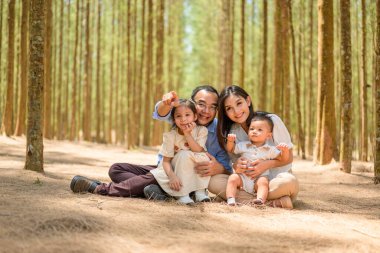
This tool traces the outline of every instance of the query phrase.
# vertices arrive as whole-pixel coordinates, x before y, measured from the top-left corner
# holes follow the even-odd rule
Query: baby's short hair
[[[257,114],[252,118],[251,122],[258,121],[266,121],[268,124],[270,128],[271,133],[273,130],[274,125],[272,120],[271,119],[268,115],[261,114]]]

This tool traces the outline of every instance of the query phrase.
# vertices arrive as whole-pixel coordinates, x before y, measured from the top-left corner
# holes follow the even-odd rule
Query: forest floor
[[[267,207],[260,209],[249,206],[232,207],[216,202],[198,204],[192,207],[179,205],[174,202],[158,202],[135,198],[122,198],[101,196],[90,194],[73,194],[69,187],[72,176],[79,174],[108,182],[108,167],[115,162],[124,162],[146,164],[154,164],[156,160],[156,150],[143,149],[130,151],[118,147],[89,143],[73,143],[65,141],[44,141],[44,157],[45,161],[44,174],[23,170],[25,159],[25,138],[12,138],[0,137],[0,252],[112,252],[116,253],[137,252],[219,252],[356,252],[379,252],[380,244],[380,185],[373,185],[373,163],[354,163],[352,174],[340,172],[336,164],[325,166],[316,166],[310,161],[295,159],[293,169],[300,182],[300,191],[294,210],[284,210]]]

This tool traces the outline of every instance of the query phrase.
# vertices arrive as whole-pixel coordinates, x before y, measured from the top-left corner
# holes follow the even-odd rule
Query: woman
[[[292,145],[289,132],[280,118],[276,115],[263,112],[254,112],[250,96],[248,95],[246,91],[238,86],[232,85],[224,88],[220,95],[217,131],[218,141],[221,147],[225,148],[225,141],[228,134],[236,134],[236,142],[249,141],[248,130],[251,120],[256,114],[268,114],[274,123],[273,134],[273,140],[268,143],[275,146],[281,143],[286,143],[290,149],[294,146]],[[268,200],[272,200],[271,205],[275,207],[289,208],[293,208],[292,202],[296,199],[299,188],[298,181],[291,171],[291,163],[293,159],[291,154],[288,159],[283,161],[275,160],[270,160],[250,162],[233,154],[229,154],[235,170],[246,170],[245,174],[253,179],[269,169],[269,191]],[[218,175],[211,178],[209,186],[210,191],[225,198],[225,188],[227,184],[227,175]],[[240,201],[252,199],[252,195],[248,195],[241,191],[237,197]]]

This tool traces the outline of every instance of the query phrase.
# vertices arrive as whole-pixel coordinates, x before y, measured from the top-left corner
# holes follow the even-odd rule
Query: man
[[[110,166],[109,175],[112,181],[108,184],[103,183],[80,176],[75,176],[71,182],[70,187],[73,192],[87,192],[104,195],[127,197],[143,197],[152,198],[162,200],[166,198],[165,194],[160,188],[150,171],[157,167],[154,165],[139,165],[124,163],[117,163]],[[219,94],[212,86],[206,85],[195,87],[192,93],[191,98],[196,105],[197,115],[197,124],[207,127],[208,131],[208,135],[206,143],[207,153],[211,161],[197,163],[195,168],[197,173],[202,176],[213,176],[219,174],[230,174],[232,171],[229,158],[227,154],[219,145],[217,139],[216,128],[217,122],[215,118],[217,111]],[[179,99],[176,92],[172,91],[164,95],[162,101],[157,102],[153,116],[154,119],[170,121],[170,111]],[[203,201],[209,201],[208,197],[204,197]]]

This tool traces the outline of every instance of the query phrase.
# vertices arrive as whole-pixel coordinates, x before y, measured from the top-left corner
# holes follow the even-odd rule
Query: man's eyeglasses
[[[216,112],[218,108],[216,105],[207,105],[206,103],[202,102],[197,102],[193,101],[195,105],[199,107],[202,110],[206,110],[208,108],[210,112]]]

